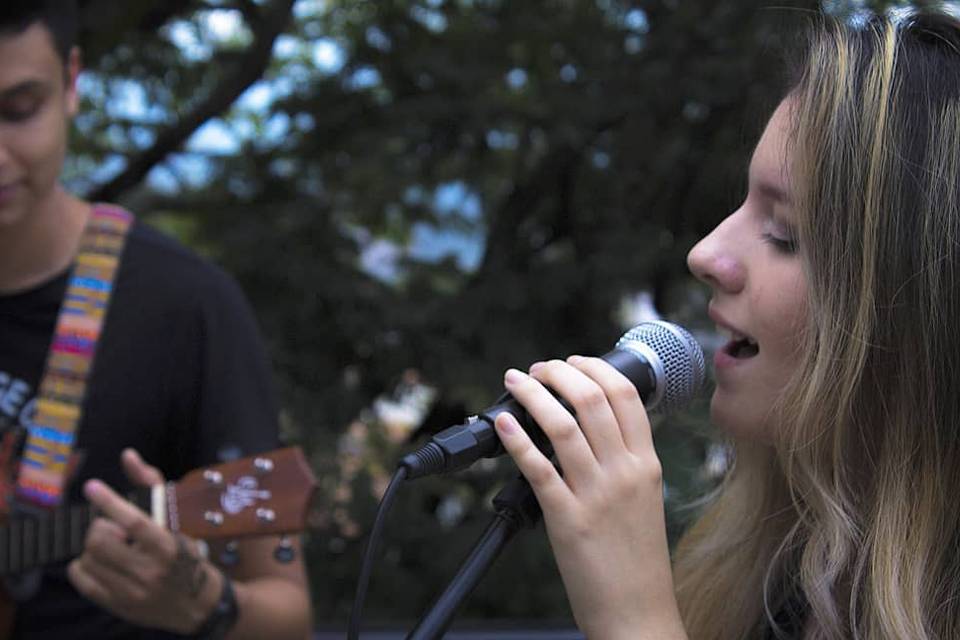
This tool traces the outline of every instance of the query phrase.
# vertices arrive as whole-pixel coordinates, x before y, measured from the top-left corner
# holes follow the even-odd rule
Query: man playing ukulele
[[[238,544],[236,561],[221,569],[201,555],[195,542],[171,533],[121,496],[133,488],[178,478],[190,469],[278,447],[277,411],[267,362],[250,309],[235,283],[219,270],[116,207],[85,202],[68,193],[59,183],[71,120],[78,108],[76,83],[81,57],[74,45],[78,10],[67,0],[4,0],[0,9],[0,435],[9,459],[22,433],[27,442],[20,465],[8,459],[7,510],[13,493],[29,509],[30,497],[66,502],[88,500],[101,512],[86,532],[81,555],[68,563],[55,564],[7,591],[18,594],[12,638],[85,638],[306,638],[311,627],[308,590],[297,543],[289,543],[296,559],[282,564],[274,558],[278,538],[255,538]],[[71,480],[57,485],[66,450],[84,456]],[[103,225],[110,241],[90,240],[97,224]],[[84,246],[106,253],[84,253]],[[209,558],[220,558],[214,546]]]

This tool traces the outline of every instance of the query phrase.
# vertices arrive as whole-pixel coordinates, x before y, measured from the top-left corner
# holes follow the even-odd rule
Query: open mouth
[[[730,341],[723,347],[724,352],[736,359],[748,359],[757,355],[759,351],[758,343],[751,337],[732,332]]]

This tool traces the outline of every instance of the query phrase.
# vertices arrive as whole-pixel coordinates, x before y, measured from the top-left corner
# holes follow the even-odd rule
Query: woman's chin
[[[747,441],[766,442],[770,441],[768,426],[756,407],[745,406],[733,401],[718,390],[713,395],[710,407],[710,419],[712,424],[730,438],[737,441]]]

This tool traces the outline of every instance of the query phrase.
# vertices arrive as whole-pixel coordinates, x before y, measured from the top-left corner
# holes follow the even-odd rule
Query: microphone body
[[[639,324],[624,335],[613,350],[601,357],[627,377],[635,386],[646,408],[670,411],[686,404],[702,387],[705,366],[702,350],[693,337],[683,328],[668,322],[656,321]],[[505,452],[493,426],[497,415],[506,411],[514,416],[539,448],[549,454],[552,450],[548,439],[520,403],[506,392],[494,404],[468,419],[466,423],[450,427],[434,435],[429,443],[404,457],[399,465],[407,468],[407,478],[461,470],[481,458],[499,456]],[[571,408],[561,400],[565,407]]]

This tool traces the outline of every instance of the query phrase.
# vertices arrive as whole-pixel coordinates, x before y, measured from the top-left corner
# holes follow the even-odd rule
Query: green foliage
[[[752,2],[678,2],[671,0],[342,0],[283,2],[239,0],[145,1],[102,13],[115,2],[85,1],[88,72],[70,167],[73,185],[92,190],[145,160],[150,178],[97,193],[123,202],[217,260],[238,278],[258,312],[283,392],[285,433],[306,449],[325,486],[318,526],[307,541],[318,621],[343,621],[348,614],[364,540],[384,478],[414,436],[385,437],[389,424],[370,408],[414,370],[438,395],[419,432],[443,429],[497,396],[503,369],[559,354],[598,352],[624,331],[616,312],[625,296],[648,289],[665,315],[698,330],[706,327],[703,292],[692,286],[683,259],[691,244],[735,205],[752,144],[781,91],[776,55],[785,28],[810,16],[817,3],[782,0],[765,9]],[[453,478],[421,480],[404,488],[390,525],[368,605],[372,619],[412,619],[425,609],[447,581],[488,518],[491,489],[513,472],[506,461]],[[569,616],[543,530],[521,534],[468,604],[463,617],[551,619]],[[691,513],[678,507],[698,497],[711,482],[701,471],[712,436],[704,426],[705,400],[684,415],[665,420],[656,438],[667,475],[671,535],[674,539]],[[223,142],[205,147],[168,134],[216,99],[235,91],[243,69],[257,62],[257,45],[264,46],[266,71],[253,89],[216,118]],[[437,509],[452,504],[464,507],[454,524],[441,526]],[[378,248],[395,257],[379,272],[364,266]],[[275,43],[269,25],[287,25]]]

